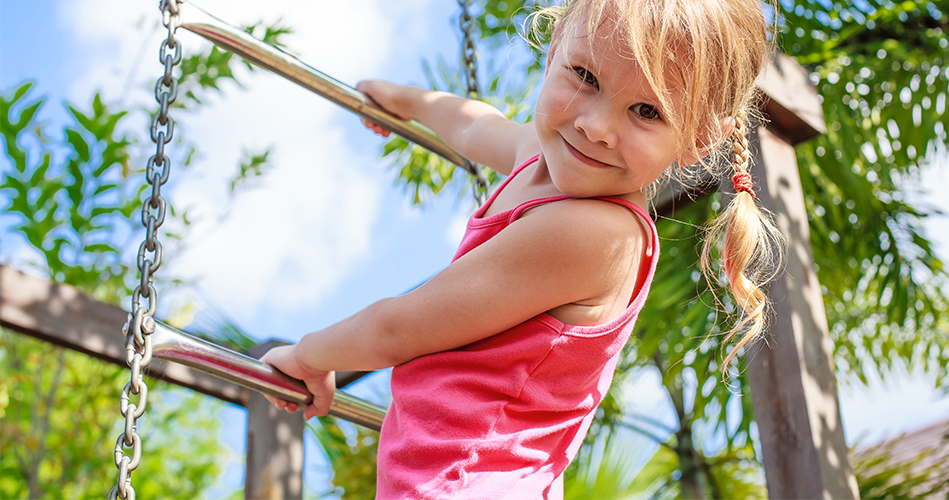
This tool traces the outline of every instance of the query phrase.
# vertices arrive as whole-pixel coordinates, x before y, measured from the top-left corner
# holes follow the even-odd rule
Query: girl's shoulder
[[[607,199],[565,199],[555,202],[538,205],[527,210],[519,217],[523,219],[532,218],[532,225],[545,229],[551,237],[544,243],[586,250],[580,258],[602,259],[600,258],[642,255],[642,250],[649,246],[652,239],[652,231],[648,222],[643,219],[642,215],[622,203]]]
[[[542,205],[525,212],[521,218],[505,230],[511,230],[521,223],[538,238],[519,249],[548,264],[543,271],[559,275],[558,285],[579,292],[569,300],[546,312],[566,325],[596,325],[611,321],[626,311],[639,286],[644,282],[655,251],[652,229],[639,212],[612,199],[566,199]],[[541,289],[538,294],[551,293],[554,289]]]

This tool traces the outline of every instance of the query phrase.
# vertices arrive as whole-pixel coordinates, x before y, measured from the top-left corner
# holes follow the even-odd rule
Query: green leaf
[[[97,187],[93,193],[93,196],[97,196],[104,193],[118,189],[118,184],[114,183],[106,183]]]
[[[118,133],[129,110],[118,109],[99,93],[82,106],[64,103],[71,122],[47,136],[39,119],[46,97],[30,98],[34,83],[24,82],[0,94],[0,127],[5,153],[13,168],[3,170],[0,180],[4,213],[13,215],[7,231],[19,235],[45,259],[45,272],[53,282],[68,283],[100,300],[116,303],[127,300],[137,279],[119,259],[126,250],[129,231],[142,231],[138,216],[144,187],[127,180],[131,172],[140,173],[145,161],[132,146],[148,142],[147,130]],[[0,329],[0,419],[3,423],[3,451],[0,455],[0,498],[85,498],[108,493],[116,481],[101,472],[115,467],[111,453],[88,452],[114,448],[117,427],[116,392],[128,378],[127,370],[106,365],[83,354],[50,348],[47,344]],[[149,424],[139,430],[147,447],[135,485],[139,498],[202,498],[227,464],[227,453],[217,439],[221,403],[149,380],[152,396],[148,406]],[[205,84],[224,77],[236,82],[232,68],[237,59],[219,51],[214,56],[218,76],[206,75]],[[183,158],[186,165],[196,154],[195,145],[178,140],[165,151],[174,159]],[[169,218],[176,219],[172,227],[187,228],[188,220],[169,200]],[[35,450],[46,445],[36,460],[21,460],[25,450]],[[253,341],[230,331],[225,337],[246,346]],[[179,99],[175,109],[196,107],[197,100]],[[37,478],[38,490],[33,492],[26,486],[28,477]],[[184,80],[181,91],[192,95],[193,81]],[[169,255],[180,245],[164,240]],[[174,283],[183,281],[167,274],[158,278]],[[5,403],[11,393],[16,399],[15,406]],[[196,58],[207,62],[210,55],[207,51]],[[287,30],[276,30],[274,40]]]
[[[83,250],[89,253],[111,253],[118,254],[121,252],[119,250],[111,245],[103,243],[98,243],[96,244],[90,244],[85,246]]]
[[[103,215],[111,214],[117,211],[118,209],[117,207],[109,206],[104,206],[102,207],[97,207],[93,208],[91,212],[90,219]]]
[[[79,133],[79,132],[73,129],[67,129],[66,131],[70,145],[71,145],[78,156],[78,159],[82,162],[86,162],[90,161],[90,155],[89,146]]]
[[[28,105],[19,115],[17,123],[11,125],[14,130],[21,130],[27,127],[33,120],[34,116],[39,110],[46,100],[40,99]]]

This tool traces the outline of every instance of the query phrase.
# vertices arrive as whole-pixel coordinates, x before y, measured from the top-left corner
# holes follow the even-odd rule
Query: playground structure
[[[775,60],[761,86],[768,99],[761,110],[771,123],[756,128],[750,139],[756,158],[759,201],[778,215],[778,223],[790,243],[788,273],[771,287],[777,318],[769,332],[779,348],[762,350],[748,366],[770,497],[775,498],[857,498],[856,484],[849,466],[840,421],[826,320],[810,252],[807,222],[793,146],[821,134],[824,128],[819,102],[802,69],[783,55]],[[306,399],[305,390],[248,359],[233,356],[209,344],[176,351],[204,356],[185,355],[191,368],[171,363],[150,364],[148,373],[248,408],[248,452],[245,497],[265,497],[276,491],[282,497],[299,497],[302,491],[302,419],[275,411],[261,396],[248,389],[281,391],[272,394]],[[127,362],[126,348],[112,340],[126,318],[126,312],[81,295],[67,286],[53,284],[0,267],[0,322],[3,326],[125,366]],[[468,163],[422,127],[396,119],[367,106],[361,94],[289,56],[220,21],[189,4],[179,5],[180,27],[193,32],[360,115],[376,122],[464,167]],[[700,192],[665,191],[656,202],[657,213],[667,215],[693,197],[720,188],[707,184]],[[156,323],[152,339],[155,359],[169,353],[158,348],[189,339]],[[266,343],[251,354],[260,356],[275,343]],[[342,387],[356,376],[343,374],[337,384]],[[211,354],[232,363],[208,363]],[[292,435],[278,434],[275,429],[288,426]],[[238,370],[241,363],[254,370]],[[211,371],[220,378],[205,375]]]

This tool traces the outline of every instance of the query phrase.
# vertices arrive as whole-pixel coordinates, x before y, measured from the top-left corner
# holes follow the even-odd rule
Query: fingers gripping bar
[[[313,399],[302,381],[291,378],[256,359],[214,344],[156,321],[155,332],[150,335],[153,357],[175,362],[229,381],[241,386],[303,406],[308,405]],[[379,431],[386,412],[384,407],[359,399],[337,389],[329,410],[330,415]]]
[[[467,168],[466,159],[448,146],[432,132],[417,122],[401,120],[381,110],[367,106],[368,98],[356,90],[302,62],[293,56],[253,37],[244,31],[227,24],[190,3],[179,5],[181,27],[206,39],[223,49],[239,55],[246,60],[287,79],[321,96],[334,103],[384,127],[408,140],[417,144],[443,157],[456,165]]]

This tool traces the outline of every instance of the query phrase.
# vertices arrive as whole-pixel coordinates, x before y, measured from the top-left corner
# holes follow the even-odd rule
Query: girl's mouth
[[[566,139],[561,136],[566,147],[575,158],[587,165],[598,168],[612,168],[613,166],[590,157],[584,154],[570,144]]]

